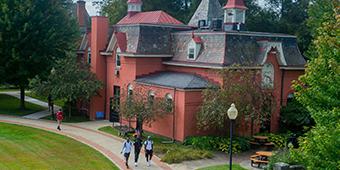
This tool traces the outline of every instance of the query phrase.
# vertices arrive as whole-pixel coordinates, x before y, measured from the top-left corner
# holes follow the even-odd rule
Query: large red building
[[[84,1],[78,1],[77,9],[78,21],[83,31],[83,39],[77,54],[91,64],[91,69],[104,84],[104,88],[99,91],[99,95],[92,98],[89,104],[89,115],[92,120],[100,118],[102,113],[105,119],[124,122],[112,103],[120,103],[122,94],[131,91],[139,85],[149,90],[149,95],[166,98],[172,100],[174,104],[174,113],[158,119],[150,125],[143,125],[145,130],[182,141],[189,136],[203,134],[196,127],[196,114],[202,102],[202,91],[210,84],[221,84],[222,80],[215,70],[231,67],[235,64],[248,69],[254,69],[262,71],[262,80],[273,92],[277,105],[271,116],[270,131],[278,131],[279,115],[280,107],[286,103],[287,99],[292,93],[291,84],[292,80],[296,80],[304,71],[305,60],[297,47],[296,37],[291,35],[270,33],[244,31],[245,13],[247,9],[242,0],[229,0],[223,8],[217,0],[203,0],[188,24],[184,24],[163,11],[150,11],[142,12],[142,0],[128,0],[128,14],[115,25],[110,25],[107,17],[94,16],[89,23]]]

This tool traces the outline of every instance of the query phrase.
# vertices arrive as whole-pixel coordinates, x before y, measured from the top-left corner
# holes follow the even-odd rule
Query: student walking
[[[129,169],[129,167],[128,162],[130,154],[132,147],[132,143],[128,137],[127,140],[123,143],[123,147],[121,153],[123,153],[125,158],[125,164],[128,169]]]
[[[145,155],[147,163],[147,166],[151,166],[151,161],[153,154],[153,141],[152,141],[150,136],[149,135],[147,139],[144,143],[145,147]]]
[[[58,109],[60,110],[56,113],[57,123],[58,124],[57,128],[60,132],[61,128],[60,128],[63,118],[63,113],[61,109]]]
[[[142,145],[142,141],[138,135],[135,135],[134,149],[135,157],[135,167],[139,166],[138,165],[138,161],[140,152],[143,144]]]

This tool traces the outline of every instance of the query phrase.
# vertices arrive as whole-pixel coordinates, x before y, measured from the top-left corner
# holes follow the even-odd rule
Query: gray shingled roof
[[[242,66],[261,66],[265,55],[260,46],[259,42],[265,40],[269,42],[274,42],[281,43],[283,55],[287,65],[283,65],[281,66],[300,67],[307,63],[301,54],[297,46],[296,37],[288,35],[268,33],[252,32],[214,32],[207,30],[203,30],[201,31],[195,31],[195,36],[199,36],[203,42],[202,48],[196,60],[187,60],[187,54],[188,45],[192,38],[192,32],[185,31],[172,34],[172,49],[173,57],[171,61],[172,64],[179,63],[179,64],[186,63],[189,65],[195,65],[200,66],[201,62],[210,65],[218,65],[229,66],[234,64],[238,64]],[[268,43],[265,47],[269,47]]]
[[[121,32],[125,32],[127,36],[127,52],[141,54],[171,54],[171,33],[175,31],[179,28],[168,26],[162,26],[140,25],[116,25],[114,30]],[[180,30],[186,30],[190,29],[190,27],[184,27]]]
[[[171,72],[159,72],[161,73],[157,73],[138,78],[135,80],[137,83],[141,83],[145,84],[154,85],[183,89],[203,89],[208,87],[211,83],[207,80],[199,76],[192,74],[187,73]]]
[[[194,14],[188,24],[189,26],[193,26],[197,27],[198,25],[198,21],[201,20],[211,21],[213,19],[223,19],[223,12],[222,7],[218,0],[202,0],[199,6]]]

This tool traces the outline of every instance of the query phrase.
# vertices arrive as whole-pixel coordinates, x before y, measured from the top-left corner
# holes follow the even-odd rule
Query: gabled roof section
[[[185,25],[165,12],[161,11],[150,11],[148,12],[144,12],[136,13],[135,15],[131,16],[126,16],[117,23],[117,25],[134,24],[161,24],[180,25]]]
[[[87,34],[83,34],[82,37],[82,39],[79,47],[78,52],[84,52],[86,49],[88,45],[88,39]]]
[[[199,6],[194,14],[188,24],[189,26],[193,26],[197,27],[198,25],[198,21],[201,20],[211,21],[213,19],[222,19],[223,17],[223,12],[222,7],[218,0],[202,0]]]
[[[137,83],[141,83],[143,84],[161,86],[174,88],[185,89],[204,89],[208,87],[208,86],[212,84],[207,80],[197,75],[193,74],[176,72],[159,72],[161,73],[157,73],[142,77],[135,80]]]
[[[202,44],[203,42],[203,40],[198,36],[193,35],[192,37],[193,41],[197,44]]]
[[[244,0],[228,0],[228,3],[223,7],[224,9],[229,8],[234,8],[243,9],[247,9],[247,7],[245,5]]]
[[[125,52],[127,48],[127,42],[126,33],[120,32],[114,32],[107,47],[106,52],[109,53],[113,52],[114,49],[117,44],[118,48],[122,51],[120,52]]]
[[[121,51],[121,52],[125,52],[127,47],[127,44],[126,33],[121,32],[117,32],[115,33],[117,41],[117,45]]]

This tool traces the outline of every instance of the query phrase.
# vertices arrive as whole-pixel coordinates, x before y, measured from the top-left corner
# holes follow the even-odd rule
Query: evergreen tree
[[[71,13],[71,4],[69,0],[0,0],[0,74],[0,81],[18,86],[21,92],[21,98],[20,107],[24,110],[24,92],[28,85],[29,79],[39,75],[42,77],[46,77],[51,69],[57,58],[65,56],[65,52],[73,50],[76,44],[75,41],[78,37],[76,23],[74,17],[70,17]]]

